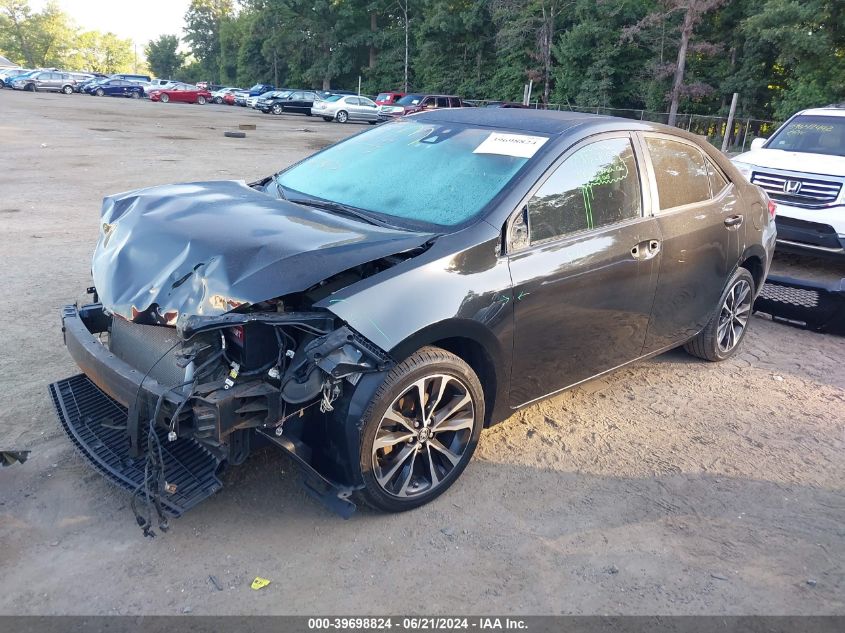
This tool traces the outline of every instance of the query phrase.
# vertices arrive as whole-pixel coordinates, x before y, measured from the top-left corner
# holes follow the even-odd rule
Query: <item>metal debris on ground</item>
[[[23,464],[28,458],[31,451],[0,451],[0,466],[4,467],[19,463]]]

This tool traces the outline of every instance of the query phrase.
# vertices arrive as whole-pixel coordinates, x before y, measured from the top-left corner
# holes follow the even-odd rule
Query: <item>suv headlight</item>
[[[753,170],[754,170],[755,166],[748,163],[737,161],[732,161],[734,165],[746,179],[750,182]]]

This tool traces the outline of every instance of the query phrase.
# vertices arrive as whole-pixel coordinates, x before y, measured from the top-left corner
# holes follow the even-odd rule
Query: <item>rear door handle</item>
[[[646,260],[653,258],[660,252],[660,240],[652,239],[637,243],[631,250],[631,254],[635,259]]]
[[[727,217],[724,221],[725,226],[730,228],[735,227],[739,227],[743,223],[744,217],[741,215],[734,215]]]

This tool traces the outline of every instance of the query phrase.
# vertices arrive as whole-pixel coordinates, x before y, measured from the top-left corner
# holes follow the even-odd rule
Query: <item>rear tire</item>
[[[696,357],[713,362],[726,360],[737,352],[747,331],[753,308],[753,300],[755,292],[754,278],[747,269],[740,267],[734,273],[727,284],[719,300],[718,306],[707,325],[699,334],[684,345],[685,351]]]
[[[342,123],[342,124],[347,122],[349,118],[347,113],[348,112],[341,110],[336,114],[336,118],[337,122]]]
[[[477,445],[484,421],[484,393],[476,374],[463,360],[451,353],[436,347],[424,347],[392,369],[377,390],[362,418],[363,428],[358,467],[365,487],[359,494],[364,502],[380,510],[394,512],[409,510],[430,502],[448,489],[457,479],[468,464]]]
[[[322,117],[324,121],[329,122],[331,122],[333,120],[332,117],[324,117],[326,116]]]

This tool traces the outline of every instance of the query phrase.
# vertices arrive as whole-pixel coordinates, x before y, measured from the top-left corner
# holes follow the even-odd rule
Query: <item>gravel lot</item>
[[[805,332],[755,318],[741,354],[724,364],[708,364],[674,351],[528,408],[483,435],[475,460],[454,488],[431,505],[399,516],[363,511],[344,522],[301,493],[291,462],[268,451],[227,472],[222,492],[175,522],[167,535],[145,540],[131,518],[128,494],[111,487],[77,455],[55,421],[45,385],[77,371],[62,346],[59,307],[81,297],[87,284],[101,198],[106,194],[159,183],[226,178],[253,179],[279,169],[325,145],[369,126],[331,124],[297,115],[271,117],[233,107],[151,103],[109,98],[0,91],[0,249],[2,253],[0,319],[0,445],[33,451],[29,462],[0,470],[0,613],[147,614],[369,613],[790,614],[845,613],[845,339]],[[791,257],[777,260],[778,270],[828,279],[845,278],[845,266]],[[223,132],[245,122],[259,125],[246,139],[224,139]],[[259,592],[248,587],[255,575],[273,580]]]

